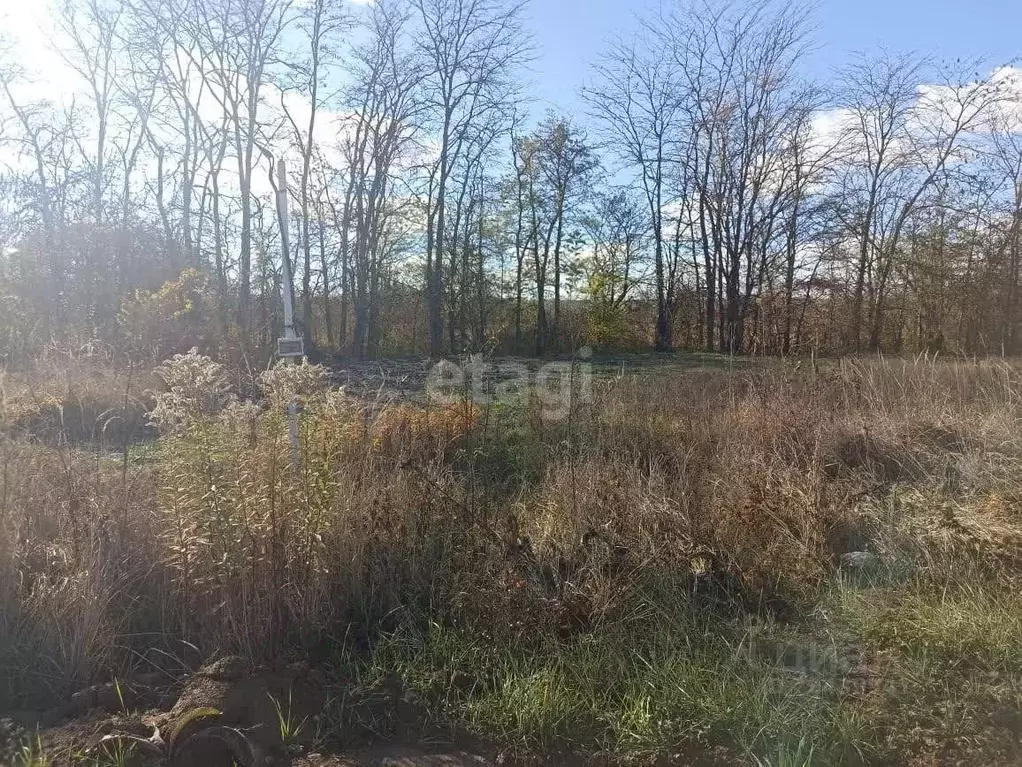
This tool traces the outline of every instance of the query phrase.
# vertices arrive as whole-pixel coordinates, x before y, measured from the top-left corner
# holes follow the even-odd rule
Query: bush
[[[222,365],[201,354],[193,347],[188,353],[175,355],[171,360],[156,368],[154,372],[166,385],[167,390],[155,394],[155,405],[150,414],[151,423],[167,433],[187,428],[195,420],[216,415],[237,399],[230,386],[227,373]]]
[[[126,348],[137,354],[142,354],[151,359],[163,359],[170,355],[183,352],[195,344],[195,339],[204,337],[208,307],[213,305],[212,289],[206,275],[196,269],[187,268],[176,279],[168,281],[154,291],[140,290],[123,303],[118,319],[118,326]]]

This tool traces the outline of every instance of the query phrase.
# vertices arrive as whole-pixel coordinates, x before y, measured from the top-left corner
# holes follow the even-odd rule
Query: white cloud
[[[853,116],[850,110],[842,108],[834,108],[818,111],[812,118],[810,146],[822,153],[835,146],[839,141],[849,121]]]
[[[918,89],[920,110],[916,117],[920,124],[926,124],[928,119],[935,122],[960,112],[962,102],[974,95],[979,87],[992,87],[996,91],[990,96],[995,99],[984,115],[977,115],[975,111],[966,115],[973,122],[972,131],[977,133],[988,132],[993,124],[1014,125],[1016,129],[1022,127],[1022,69],[1010,66],[1003,66],[995,69],[983,80],[958,85],[938,84],[921,84]]]

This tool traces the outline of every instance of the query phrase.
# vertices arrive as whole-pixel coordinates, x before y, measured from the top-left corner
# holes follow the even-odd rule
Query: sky
[[[1022,2],[1013,0],[818,0],[815,12],[818,45],[806,62],[807,74],[822,78],[843,65],[854,51],[868,51],[882,47],[901,52],[913,51],[947,59],[982,57],[993,66],[1011,62],[1022,55]],[[537,57],[531,66],[538,109],[581,107],[578,92],[590,75],[590,67],[614,36],[627,36],[636,26],[635,18],[669,8],[673,0],[529,0],[530,26],[536,38]],[[0,0],[0,24],[6,33],[25,42],[26,61],[44,63],[53,57],[46,49],[47,37],[36,28],[45,22],[46,0]]]
[[[884,48],[894,52],[917,52],[945,60],[982,58],[992,67],[1013,62],[1022,56],[1022,2],[1018,0],[818,0],[814,14],[817,46],[805,63],[807,76],[823,79],[847,63],[856,51],[868,52]],[[636,16],[655,14],[661,6],[667,10],[672,0],[530,0],[530,16],[539,54],[531,66],[538,109],[555,108],[583,111],[578,92],[587,81],[592,65],[615,36],[627,37],[636,27]]]
[[[848,62],[855,52],[869,52],[884,48],[894,52],[914,52],[948,60],[981,58],[987,66],[984,76],[994,67],[1022,60],[1022,0],[817,0],[813,15],[816,45],[804,62],[805,76],[823,81]],[[527,0],[528,26],[535,39],[535,58],[529,67],[527,93],[534,99],[530,110],[534,120],[550,109],[586,120],[581,90],[590,80],[593,66],[615,38],[628,38],[638,26],[637,17],[653,17],[661,10],[668,11],[675,0]],[[6,38],[17,41],[18,61],[41,75],[32,86],[35,95],[46,95],[57,100],[82,87],[73,73],[69,72],[53,49],[52,24],[46,13],[53,0],[0,0],[0,30]],[[361,5],[374,0],[347,0]]]

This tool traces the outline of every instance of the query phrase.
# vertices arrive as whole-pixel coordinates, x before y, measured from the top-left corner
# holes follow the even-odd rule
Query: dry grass
[[[115,365],[109,355],[95,353],[78,356],[56,355],[40,359],[29,369],[10,372],[0,369],[0,425],[6,433],[43,441],[50,445],[90,443],[116,449],[154,435],[147,425],[148,392],[160,385],[151,372],[131,365]]]
[[[1009,364],[919,362],[838,362],[819,371],[788,367],[742,372],[647,373],[596,382],[594,401],[577,407],[566,421],[542,421],[538,404],[381,408],[321,388],[315,375],[297,381],[263,380],[272,408],[233,403],[217,414],[191,413],[152,447],[118,455],[96,448],[47,447],[9,434],[0,441],[0,709],[42,705],[92,681],[143,667],[160,651],[239,652],[257,658],[291,654],[366,659],[365,675],[398,673],[436,702],[436,714],[518,747],[600,750],[631,759],[654,758],[683,743],[721,744],[765,763],[802,763],[916,749],[863,726],[858,710],[832,689],[810,696],[784,670],[741,655],[749,637],[774,632],[832,636],[862,648],[888,648],[897,618],[869,609],[874,589],[916,595],[900,613],[913,636],[947,636],[926,619],[926,600],[964,582],[996,606],[1022,576],[1021,370]],[[871,550],[884,562],[883,572],[853,600],[835,570],[839,554]],[[282,404],[294,389],[303,396],[301,469],[292,473]],[[1018,632],[998,607],[983,634]],[[722,693],[713,681],[716,673],[752,681]],[[1022,673],[1013,655],[996,667],[1014,685]],[[460,665],[473,680],[468,691],[443,676]],[[7,408],[7,425],[32,416]],[[956,626],[969,621],[958,601]],[[807,719],[806,699],[821,709]]]

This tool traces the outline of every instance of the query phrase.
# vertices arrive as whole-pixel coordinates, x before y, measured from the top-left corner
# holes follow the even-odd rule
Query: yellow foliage
[[[155,291],[138,291],[122,307],[119,318],[121,331],[130,343],[139,347],[151,350],[164,357],[195,345],[196,340],[203,332],[203,311],[209,287],[207,277],[197,269],[189,268],[181,272],[177,279],[166,282]]]

